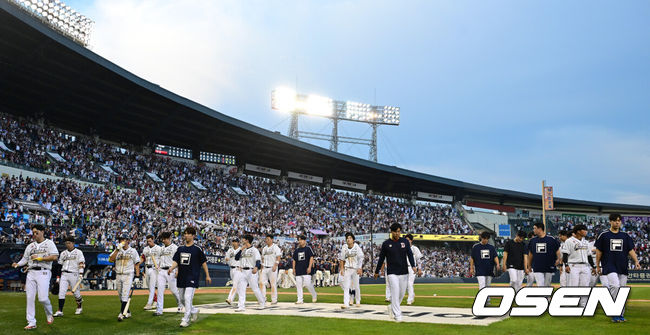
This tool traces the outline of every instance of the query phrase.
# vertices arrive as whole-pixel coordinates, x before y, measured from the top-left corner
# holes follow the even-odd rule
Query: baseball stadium
[[[88,49],[93,21],[59,0],[0,0],[0,301],[0,326],[5,334],[35,333],[52,334],[428,334],[440,333],[477,334],[647,334],[650,324],[650,205],[602,202],[556,197],[545,182],[539,194],[480,185],[381,163],[377,159],[377,128],[400,125],[400,107],[340,101],[307,95],[282,87],[270,92],[271,109],[291,113],[291,128],[286,136],[222,113],[159,86]],[[553,310],[557,294],[540,316],[514,316],[509,306],[532,306],[518,296],[502,313],[479,315],[475,300],[480,289],[509,288],[518,293],[551,286],[556,290],[583,287],[586,296],[602,286],[613,304],[626,298],[624,312],[606,313],[607,298],[599,301],[593,316],[586,316],[593,299],[566,299],[564,303],[581,309],[576,316],[561,316]],[[298,118],[310,115],[326,116],[334,124],[332,134],[318,134],[299,130]],[[367,124],[373,132],[371,139],[344,137],[336,132],[339,121]],[[369,160],[339,152],[339,143],[354,143],[369,146]],[[494,294],[481,307],[493,311],[507,304],[505,295]],[[329,140],[329,149],[303,139]]]

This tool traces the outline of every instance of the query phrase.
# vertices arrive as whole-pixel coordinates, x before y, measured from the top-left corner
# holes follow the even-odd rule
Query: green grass
[[[52,326],[48,326],[45,321],[44,311],[37,301],[36,305],[38,328],[33,333],[74,335],[79,334],[227,334],[302,334],[421,334],[439,333],[448,334],[570,334],[574,335],[585,334],[645,334],[650,327],[650,302],[628,302],[626,316],[629,322],[622,324],[613,324],[600,310],[595,317],[576,318],[543,316],[539,317],[514,317],[486,326],[461,326],[417,323],[395,323],[387,321],[375,321],[287,316],[225,315],[201,315],[198,321],[185,329],[179,328],[180,315],[167,313],[161,317],[154,317],[153,313],[141,310],[146,302],[146,296],[133,296],[132,319],[117,323],[116,317],[119,312],[119,302],[116,296],[89,296],[84,299],[84,313],[80,316],[74,315],[74,301],[68,296],[63,318],[57,318]],[[471,308],[473,298],[435,298],[433,294],[440,296],[474,296],[477,291],[476,285],[448,284],[416,284],[416,295],[420,295],[414,305]],[[22,334],[25,323],[25,293],[0,293],[0,328],[3,334]],[[363,285],[362,289],[362,304],[384,304],[384,285]],[[221,302],[225,300],[225,294],[202,294],[200,289],[194,299],[195,304]],[[650,299],[650,287],[632,287],[630,299]],[[341,303],[342,296],[319,295],[319,302]],[[292,295],[279,295],[279,301],[295,302],[295,290],[279,290]],[[319,293],[342,293],[339,287],[317,289]],[[167,295],[166,307],[173,307],[175,300]],[[56,310],[57,302],[56,296],[49,296]],[[306,292],[305,301],[310,301],[310,296]],[[249,294],[248,298],[251,302],[254,298]]]

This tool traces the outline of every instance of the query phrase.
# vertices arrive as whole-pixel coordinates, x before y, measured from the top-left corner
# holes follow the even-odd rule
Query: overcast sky
[[[286,134],[289,126],[289,116],[270,109],[270,91],[281,85],[338,99],[401,107],[401,124],[397,127],[379,127],[379,162],[473,183],[539,194],[542,178],[555,188],[555,196],[588,200],[650,205],[650,1],[275,1],[227,1],[79,0],[65,1],[95,21],[91,50],[120,66],[171,91],[246,122]],[[339,132],[342,136],[369,137],[371,132],[367,125],[342,123]],[[301,117],[301,130],[330,133],[328,121]],[[368,159],[368,147],[343,144],[338,147],[341,152]],[[313,142],[326,147],[329,143]]]

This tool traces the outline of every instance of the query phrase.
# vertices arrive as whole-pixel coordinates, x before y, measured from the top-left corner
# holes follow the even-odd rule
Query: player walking
[[[61,274],[59,282],[60,287],[58,296],[59,300],[59,307],[53,316],[58,317],[63,316],[63,309],[65,302],[65,298],[68,288],[70,288],[77,303],[75,314],[78,315],[82,313],[82,297],[80,291],[80,282],[82,278],[85,266],[85,259],[83,254],[80,250],[75,248],[74,237],[71,236],[66,238],[65,243],[66,249],[60,255],[58,263],[62,265]]]
[[[381,249],[377,266],[374,275],[374,279],[378,278],[385,259],[386,261],[386,284],[390,287],[391,299],[391,304],[387,306],[388,310],[389,316],[398,322],[402,322],[402,315],[400,305],[406,292],[408,277],[408,264],[415,264],[409,241],[400,237],[401,233],[401,224],[395,223],[390,226],[390,238],[383,242]],[[413,267],[415,273],[418,270]]]
[[[156,290],[158,271],[159,273],[159,264],[162,251],[162,247],[155,244],[153,235],[147,235],[146,240],[147,245],[144,248],[142,253],[145,260],[145,269],[146,281],[148,285],[149,293],[147,303],[144,307],[145,310],[153,309],[153,300]]]
[[[261,257],[258,249],[252,246],[253,239],[253,235],[244,235],[241,249],[235,257],[240,263],[240,269],[241,273],[239,277],[238,288],[238,292],[239,298],[237,312],[241,312],[245,311],[246,293],[247,286],[250,286],[254,294],[257,299],[261,309],[265,308],[265,298],[259,289],[259,270],[261,267]]]
[[[15,268],[28,265],[25,285],[26,297],[26,318],[28,323],[24,330],[36,329],[35,308],[35,300],[37,293],[39,302],[43,305],[45,311],[47,323],[52,325],[53,319],[52,306],[48,295],[48,291],[50,283],[52,262],[57,260],[59,253],[54,243],[50,240],[44,238],[45,226],[38,224],[32,227],[32,238],[34,241],[28,245],[21,260],[17,263],[11,264]]]
[[[480,235],[480,243],[476,244],[472,247],[470,261],[470,277],[476,275],[478,281],[479,289],[490,286],[492,279],[494,276],[494,267],[499,265],[498,256],[495,248],[488,243],[490,236],[490,232],[482,232]],[[488,304],[490,301],[488,297]]]
[[[235,259],[235,255],[240,251],[239,239],[235,238],[231,241],[231,246],[226,253],[225,258],[226,263],[230,266],[230,276],[232,284],[232,287],[226,300],[226,302],[230,305],[232,304],[234,297],[238,290],[237,287],[240,280],[241,271],[240,266],[240,261]]]
[[[140,264],[138,252],[129,246],[129,237],[119,237],[117,246],[109,258],[109,262],[114,262],[116,267],[116,273],[117,289],[121,304],[120,312],[118,315],[118,321],[131,317],[130,310],[124,311],[129,298],[130,290],[133,282],[134,274],[137,278],[140,273],[139,263]]]
[[[510,280],[510,286],[513,287],[517,292],[521,289],[524,277],[525,265],[527,262],[527,255],[525,252],[524,238],[526,237],[526,233],[523,231],[519,231],[514,240],[508,240],[505,245],[503,255],[503,259],[502,268],[503,272],[508,272]]]
[[[558,232],[558,237],[560,244],[560,251],[563,255],[568,254],[568,250],[567,250],[565,245],[568,238],[572,237],[573,234],[569,231],[562,230]],[[566,262],[562,262],[564,263],[559,267],[560,277],[560,287],[564,287],[568,286],[569,282],[569,274],[565,270]]]
[[[534,232],[536,236],[529,241],[528,268],[533,268],[535,280],[538,286],[551,286],[551,281],[553,273],[556,271],[556,266],[561,263],[562,255],[561,255],[559,242],[555,238],[546,235],[543,223],[539,222],[534,224]]]
[[[199,310],[193,306],[193,298],[195,291],[199,286],[200,272],[201,268],[205,271],[206,280],[207,285],[211,283],[211,279],[208,270],[206,257],[203,251],[198,247],[194,245],[194,241],[196,234],[195,228],[191,227],[187,227],[184,232],[184,246],[178,247],[176,252],[173,257],[173,261],[171,267],[167,271],[169,275],[178,267],[177,284],[181,301],[185,308],[185,312],[180,324],[181,328],[189,326],[190,321],[197,321]]]
[[[262,251],[262,270],[259,283],[262,295],[266,301],[266,283],[270,283],[271,293],[271,304],[277,304],[278,269],[282,255],[282,251],[277,245],[273,243],[273,235],[269,234],[265,237],[265,245]]]
[[[610,214],[609,218],[610,224],[610,229],[600,234],[595,244],[596,248],[596,255],[597,273],[606,275],[609,286],[609,290],[614,300],[617,296],[619,288],[626,285],[628,273],[628,256],[633,259],[635,269],[640,271],[640,265],[636,254],[634,250],[634,241],[627,233],[620,231],[621,223],[621,214]],[[612,317],[612,322],[625,322],[624,314],[624,310],[620,316]]]
[[[404,237],[410,242],[411,250],[416,264],[408,264],[408,272],[409,270],[408,279],[407,290],[408,294],[407,301],[407,305],[412,305],[414,301],[415,297],[414,288],[414,283],[416,275],[421,276],[422,272],[421,268],[422,268],[421,262],[422,254],[418,247],[413,244],[413,234],[408,234]],[[417,272],[413,272],[413,268],[417,268]]]
[[[183,303],[182,305],[177,285],[176,274],[168,272],[173,263],[173,258],[178,248],[175,244],[171,242],[171,232],[164,232],[159,236],[163,243],[160,252],[160,256],[158,265],[159,267],[157,275],[157,288],[158,292],[157,297],[158,299],[156,311],[154,315],[158,316],[162,315],[162,311],[164,307],[164,298],[166,284],[175,298],[178,306],[177,312],[180,313],[182,310]]]
[[[589,250],[589,244],[585,237],[587,234],[587,226],[580,224],[575,226],[571,237],[565,241],[563,256],[563,261],[565,265],[565,270],[568,276],[568,286],[573,286],[588,287],[592,272],[595,272],[595,268],[594,261]],[[579,306],[586,307],[587,297],[580,297]]]
[[[299,247],[293,252],[293,271],[296,277],[297,299],[296,304],[303,304],[303,287],[306,287],[312,296],[312,301],[314,304],[317,300],[317,294],[312,283],[311,277],[312,269],[314,269],[314,254],[311,248],[306,245],[306,237],[301,234],[298,238]]]
[[[342,269],[341,274],[343,278],[343,291],[344,301],[341,307],[343,309],[349,308],[350,300],[350,288],[354,289],[356,306],[359,307],[361,299],[360,291],[359,278],[362,274],[362,267],[364,258],[364,254],[360,246],[355,242],[355,235],[349,232],[345,234],[346,241],[346,245],[343,246],[339,254],[340,268]]]

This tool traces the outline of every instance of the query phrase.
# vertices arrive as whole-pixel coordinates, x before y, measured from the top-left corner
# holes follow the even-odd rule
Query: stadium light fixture
[[[86,47],[89,43],[92,26],[94,22],[88,18],[78,13],[62,2],[58,0],[9,0],[22,9],[78,43]]]

